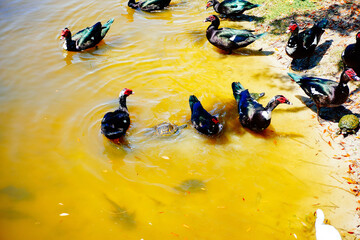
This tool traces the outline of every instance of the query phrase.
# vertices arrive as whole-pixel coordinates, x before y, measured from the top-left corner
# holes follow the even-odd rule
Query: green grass
[[[261,4],[263,5],[256,9],[263,15],[264,19],[264,21],[267,21],[277,19],[288,16],[294,13],[294,12],[301,13],[312,10],[316,10],[317,6],[313,1],[307,0],[250,0],[252,3]]]

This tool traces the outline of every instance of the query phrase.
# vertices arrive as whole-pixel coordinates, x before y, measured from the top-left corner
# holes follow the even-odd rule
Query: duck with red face
[[[118,139],[122,137],[126,134],[126,132],[130,125],[130,121],[129,112],[127,108],[126,102],[126,98],[132,94],[134,93],[131,89],[125,88],[120,92],[119,97],[119,107],[116,111],[106,113],[103,118],[101,122],[101,132],[109,139],[114,140]]]
[[[96,46],[105,36],[110,28],[111,24],[113,23],[114,19],[112,18],[107,22],[103,25],[99,22],[98,22],[91,27],[88,27],[78,32],[72,36],[71,32],[69,28],[65,28],[61,31],[61,35],[60,40],[65,39],[65,41],[63,45],[63,48],[68,51],[81,51]]]
[[[316,47],[319,43],[322,35],[323,34],[328,23],[328,19],[324,19],[319,22],[315,24],[312,28],[299,32],[299,28],[298,24],[294,21],[291,22],[288,28],[287,33],[291,32],[291,35],[287,43],[285,50],[288,56],[294,59],[300,59],[305,58],[311,56],[314,52]]]

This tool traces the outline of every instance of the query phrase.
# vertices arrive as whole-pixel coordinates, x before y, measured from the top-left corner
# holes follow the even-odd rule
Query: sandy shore
[[[355,42],[355,34],[360,31],[360,5],[354,1],[339,0],[341,1],[324,0],[318,10],[304,14],[294,12],[291,16],[282,16],[278,19],[268,22],[256,27],[259,32],[267,31],[273,34],[263,39],[261,45],[264,46],[263,50],[275,52],[270,56],[275,58],[276,65],[285,73],[289,71],[297,73],[326,78],[338,81],[343,68],[341,60],[341,54],[347,45]],[[322,125],[316,123],[314,131],[317,131],[322,137],[334,154],[331,156],[338,166],[339,175],[343,177],[343,184],[349,193],[353,194],[354,205],[356,206],[353,210],[356,217],[353,223],[353,227],[347,230],[350,237],[345,239],[360,239],[360,130],[355,134],[345,136],[335,134],[338,130],[338,121],[340,117],[351,112],[360,116],[360,83],[349,83],[351,93],[349,99],[342,107],[333,109],[325,109],[321,111],[321,115],[325,120]],[[289,23],[294,17],[300,26],[301,30],[312,26],[315,20],[327,17],[330,22],[329,27],[323,35],[315,54],[311,58],[310,64],[302,60],[293,61],[285,52],[285,46],[290,35],[285,33]],[[316,122],[316,113],[312,114],[312,116]]]

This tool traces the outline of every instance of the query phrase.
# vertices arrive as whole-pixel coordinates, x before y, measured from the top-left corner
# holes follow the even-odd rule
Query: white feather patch
[[[267,120],[269,120],[271,117],[271,113],[269,113],[265,111],[264,111],[261,113],[263,117]]]
[[[314,95],[323,95],[315,89],[316,88],[311,87],[310,90],[313,96]]]

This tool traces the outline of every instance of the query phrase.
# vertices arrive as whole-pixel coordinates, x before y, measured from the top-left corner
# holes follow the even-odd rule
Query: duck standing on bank
[[[88,27],[78,32],[72,36],[71,32],[68,28],[64,28],[61,33],[61,38],[59,39],[65,39],[65,41],[63,45],[63,48],[68,51],[81,51],[96,46],[105,36],[109,30],[112,23],[113,23],[114,19],[112,18],[103,25],[99,22],[98,22],[91,27]]]
[[[288,28],[287,32],[291,32],[291,35],[287,43],[285,50],[288,56],[294,59],[300,59],[304,58],[309,57],[314,53],[316,47],[319,43],[321,37],[324,32],[327,25],[329,21],[325,18],[316,23],[312,28],[299,32],[299,28],[298,24],[294,21],[291,22]]]
[[[128,5],[130,7],[134,9],[136,9],[138,8],[142,10],[143,11],[149,12],[159,10],[161,10],[170,5],[171,0],[148,0],[137,2],[134,1],[136,0],[129,0]]]
[[[126,132],[130,125],[130,121],[129,112],[127,108],[126,102],[126,98],[130,95],[134,93],[131,89],[125,88],[120,92],[119,97],[119,107],[116,111],[106,113],[103,118],[101,122],[101,132],[108,138],[112,140],[118,139],[123,136],[124,136]]]
[[[252,32],[254,31],[228,28],[219,28],[220,22],[219,18],[215,15],[211,15],[203,21],[206,22],[212,22],[209,26],[206,31],[206,36],[209,42],[213,45],[217,47],[230,53],[234,50],[240,48],[245,47],[252,43],[256,40],[264,36],[266,33],[255,35]]]
[[[287,104],[291,104],[289,100],[282,95],[277,95],[270,100],[266,107],[264,107],[253,98],[247,89],[246,89],[238,82],[233,82],[232,85],[233,93],[234,97],[237,102],[238,106],[239,120],[243,127],[250,129],[254,131],[259,132],[264,130],[270,125],[271,119],[271,113],[279,104],[283,103]]]
[[[243,0],[225,0],[221,2],[220,2],[216,0],[209,0],[207,3],[206,8],[213,7],[213,8],[217,13],[222,14],[219,16],[229,18],[234,18],[238,17],[242,15],[244,11],[252,9],[261,6],[258,4],[253,4],[250,2]]]
[[[347,84],[350,80],[360,81],[360,79],[354,71],[354,70],[350,68],[343,71],[340,77],[340,81],[338,82],[326,79],[319,78],[315,77],[308,77],[302,76],[292,73],[287,73],[304,91],[313,101],[316,105],[317,109],[317,116],[320,123],[319,116],[321,106],[322,107],[337,107],[345,103],[349,96],[349,88]]]
[[[223,127],[220,123],[217,117],[213,116],[205,110],[196,96],[192,95],[189,97],[189,101],[191,112],[191,121],[194,128],[201,133],[207,135],[211,136],[220,133]]]
[[[356,43],[351,44],[346,47],[342,54],[342,60],[345,66],[351,68],[353,68],[355,72],[359,75],[360,75],[360,32],[358,32],[356,36]]]
[[[321,209],[317,209],[316,212],[315,231],[316,229],[316,240],[340,240],[342,239],[340,234],[335,227],[332,226],[324,223],[325,217],[323,212]]]

